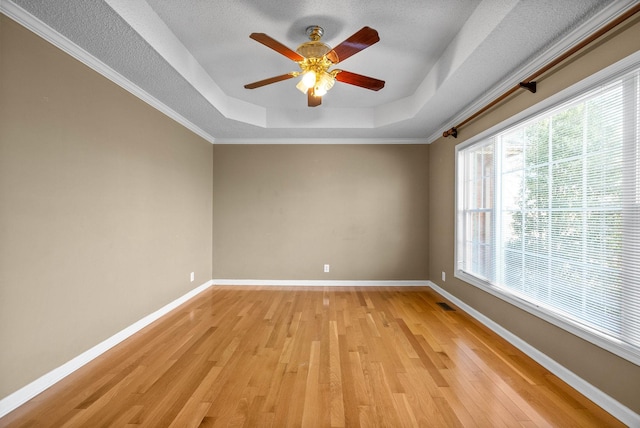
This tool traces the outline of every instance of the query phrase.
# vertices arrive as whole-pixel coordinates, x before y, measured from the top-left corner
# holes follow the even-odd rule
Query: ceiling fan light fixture
[[[335,78],[333,74],[325,71],[317,80],[316,84],[314,88],[314,93],[318,96],[322,96],[326,94],[328,90],[332,88],[335,83]]]
[[[324,88],[320,86],[316,86],[314,89],[314,95],[317,96],[323,96],[327,93],[327,89]]]
[[[308,89],[314,86],[316,82],[316,77],[317,79],[316,72],[313,70],[309,70],[305,72],[304,72],[303,76],[301,80],[304,86]]]
[[[302,73],[302,77],[296,86],[297,89],[306,94],[308,90],[316,85],[316,74],[314,70],[307,70]]]
[[[306,94],[308,89],[304,85],[302,79],[296,84],[296,88],[301,92]]]

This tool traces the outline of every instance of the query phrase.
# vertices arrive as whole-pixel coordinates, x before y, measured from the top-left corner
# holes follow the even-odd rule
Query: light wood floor
[[[435,304],[444,300],[428,288],[305,288],[213,287],[82,368],[1,420],[0,426],[87,427],[113,426],[186,427],[230,426],[234,427],[345,426],[385,427],[422,426],[532,427],[536,426],[577,427],[623,426],[618,421],[461,311],[449,312]]]

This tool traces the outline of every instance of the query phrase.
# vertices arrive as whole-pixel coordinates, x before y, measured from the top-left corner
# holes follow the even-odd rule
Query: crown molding
[[[313,145],[371,145],[420,145],[429,144],[429,140],[422,138],[401,139],[385,138],[376,138],[372,139],[362,138],[287,138],[283,139],[273,138],[249,138],[245,139],[237,138],[216,138],[215,144],[240,145],[294,145],[298,144]]]

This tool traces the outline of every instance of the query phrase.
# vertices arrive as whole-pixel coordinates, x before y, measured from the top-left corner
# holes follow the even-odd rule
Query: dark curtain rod
[[[457,138],[458,129],[475,119],[511,95],[518,90],[524,88],[535,94],[537,88],[535,79],[567,59],[630,18],[640,11],[640,3],[639,3],[603,27],[586,38],[546,65],[541,68],[517,85],[513,87],[466,119],[459,124],[444,132],[442,137],[454,136],[452,137]]]

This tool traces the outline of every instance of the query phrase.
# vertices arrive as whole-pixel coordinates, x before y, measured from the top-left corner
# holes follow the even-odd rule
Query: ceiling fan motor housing
[[[324,33],[324,29],[320,26],[314,25],[306,28],[306,33],[309,37],[310,41],[301,44],[296,50],[298,53],[306,58],[321,58],[333,49],[328,45],[320,41],[320,40]]]
[[[320,58],[327,54],[327,53],[331,51],[331,47],[324,43],[319,41],[310,41],[302,44],[296,49],[298,53],[306,58]]]

